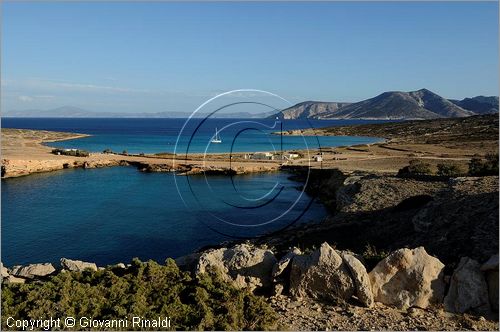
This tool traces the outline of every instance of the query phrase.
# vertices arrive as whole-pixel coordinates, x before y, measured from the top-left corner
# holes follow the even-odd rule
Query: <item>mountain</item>
[[[409,92],[385,92],[373,98],[349,105],[343,108],[328,118],[346,118],[401,119],[427,119],[438,118],[463,117],[472,115],[473,113],[465,110],[446,99],[426,89]]]
[[[466,98],[462,100],[449,100],[464,109],[471,111],[477,114],[484,114],[499,113],[499,97],[493,96],[488,97],[484,96],[477,96],[472,98]]]
[[[280,112],[275,116],[287,119],[307,118],[322,119],[425,119],[459,117],[463,117],[474,115],[474,113],[461,107],[442,97],[426,89],[422,89],[417,91],[403,92],[399,91],[385,92],[375,97],[354,103],[343,103],[309,102],[301,103]]]
[[[316,118],[320,118],[323,116],[328,116],[335,113],[341,108],[349,104],[350,103],[338,102],[328,102],[308,101],[300,103],[279,112],[278,114],[274,115],[281,119],[297,119]]]
[[[59,108],[44,110],[39,109],[21,110],[14,110],[5,112],[1,115],[4,117],[20,117],[43,118],[49,118],[53,117],[58,118],[186,118],[190,116],[191,112],[147,112],[137,113],[115,112],[99,112],[91,111],[71,106],[64,106]],[[273,112],[259,113],[240,112],[215,114],[210,117],[214,118],[265,118],[270,116],[276,112],[272,111]],[[194,116],[197,118],[207,117],[208,113],[199,113]]]

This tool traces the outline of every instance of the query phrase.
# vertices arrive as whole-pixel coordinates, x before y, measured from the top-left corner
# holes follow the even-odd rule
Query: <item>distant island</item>
[[[213,118],[255,118],[304,119],[328,120],[335,119],[384,119],[405,120],[465,117],[473,115],[497,113],[499,108],[499,98],[495,96],[479,96],[460,100],[446,99],[427,89],[422,89],[417,91],[403,92],[397,91],[385,92],[375,97],[357,102],[339,102],[305,101],[278,112],[272,111],[261,113],[240,112],[217,114],[212,115]],[[191,112],[139,112],[135,113],[121,112],[101,112],[91,111],[72,106],[65,106],[46,110],[39,109],[5,111],[2,117],[21,117],[44,118],[48,117],[63,118],[186,118],[191,116]],[[194,116],[200,118],[207,117],[209,113],[199,113]]]

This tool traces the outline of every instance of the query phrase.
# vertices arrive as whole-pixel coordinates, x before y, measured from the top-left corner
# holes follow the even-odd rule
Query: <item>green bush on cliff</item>
[[[269,305],[261,298],[243,290],[239,290],[224,281],[216,274],[191,277],[189,273],[180,271],[173,260],[168,259],[164,266],[152,261],[143,262],[135,259],[128,270],[111,270],[75,272],[62,272],[43,283],[2,285],[2,328],[6,329],[6,317],[12,316],[17,319],[38,319],[42,317],[91,317],[95,319],[115,319],[127,317],[130,322],[133,316],[140,316],[150,319],[169,316],[171,320],[172,329],[189,330],[261,330],[275,327],[276,317]]]

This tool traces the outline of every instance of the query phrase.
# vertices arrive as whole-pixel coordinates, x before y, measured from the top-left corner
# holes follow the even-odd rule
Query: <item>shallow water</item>
[[[359,120],[285,120],[281,123],[274,120],[264,119],[194,119],[186,123],[186,119],[152,119],[148,118],[138,119],[104,119],[28,118],[4,118],[2,122],[2,127],[9,128],[22,128],[74,132],[88,134],[93,136],[74,140],[49,143],[52,147],[76,148],[94,152],[100,152],[106,149],[110,149],[115,152],[142,153],[174,152],[181,153],[245,152],[272,151],[329,147],[372,143],[382,140],[374,137],[312,137],[271,135],[270,133],[280,131],[282,125],[283,131],[302,128],[316,128],[337,125],[369,123],[375,121]],[[216,127],[220,132],[223,144],[210,144],[210,140],[215,134]]]

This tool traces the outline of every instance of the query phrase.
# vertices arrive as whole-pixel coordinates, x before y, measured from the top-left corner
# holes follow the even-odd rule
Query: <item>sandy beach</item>
[[[92,153],[87,157],[76,157],[52,154],[52,149],[43,143],[75,139],[88,136],[83,134],[19,129],[2,129],[2,177],[6,178],[27,175],[32,173],[43,172],[76,167],[92,168],[122,165],[134,165],[144,171],[179,171],[188,174],[196,174],[206,171],[223,173],[230,172],[238,174],[275,171],[284,165],[309,166],[313,168],[336,169],[346,172],[362,171],[380,173],[395,173],[414,159],[422,159],[434,168],[440,163],[454,164],[465,170],[470,159],[474,154],[484,155],[498,150],[498,126],[491,132],[479,130],[474,131],[481,134],[477,137],[470,137],[455,124],[461,120],[445,120],[442,125],[427,129],[424,135],[416,134],[414,121],[395,125],[380,124],[376,125],[327,128],[314,131],[315,135],[361,135],[387,138],[384,142],[371,144],[300,151],[302,157],[286,161],[245,159],[245,153],[198,154],[180,155],[165,154],[155,155],[135,155]],[[322,152],[322,161],[316,161],[312,157]],[[297,131],[285,133],[291,135],[301,134]],[[492,119],[482,117],[478,119],[486,119],[486,123]],[[416,122],[419,127],[426,122]],[[314,134],[306,131],[303,134]]]

